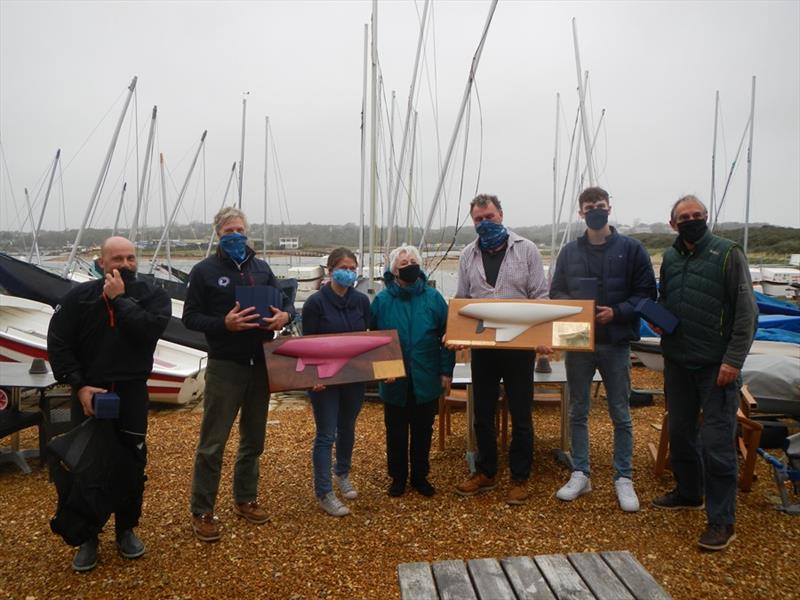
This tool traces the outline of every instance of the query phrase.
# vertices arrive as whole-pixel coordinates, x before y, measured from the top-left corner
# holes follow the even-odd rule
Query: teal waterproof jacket
[[[380,396],[386,403],[404,407],[407,402],[409,380],[417,404],[427,403],[438,399],[441,393],[441,375],[452,376],[455,362],[455,354],[441,345],[446,326],[448,308],[444,299],[438,291],[427,286],[427,278],[423,273],[413,285],[400,287],[391,271],[384,274],[385,287],[371,303],[371,330],[397,330],[401,346],[407,378],[398,379],[392,384],[380,383]]]

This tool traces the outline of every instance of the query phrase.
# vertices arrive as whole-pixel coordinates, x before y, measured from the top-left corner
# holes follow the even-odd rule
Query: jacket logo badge
[[[710,250],[710,254],[714,255],[718,255],[720,254],[718,250]]]
[[[227,276],[223,276],[218,279],[218,285],[221,287],[226,287],[230,284],[230,280]]]

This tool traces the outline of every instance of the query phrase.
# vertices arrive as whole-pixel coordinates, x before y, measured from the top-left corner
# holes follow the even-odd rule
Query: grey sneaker
[[[73,570],[77,572],[84,572],[89,571],[95,568],[97,563],[97,555],[98,541],[96,538],[80,545],[78,550],[73,560],[72,565]]]
[[[353,486],[351,481],[348,475],[338,476],[334,475],[334,481],[339,488],[344,498],[350,500],[356,499],[358,496],[358,492]]]
[[[631,479],[626,477],[619,477],[615,482],[616,495],[621,509],[626,512],[638,512],[640,508],[639,500],[634,489],[633,483]]]
[[[571,501],[580,496],[591,492],[592,490],[590,478],[585,475],[582,471],[573,471],[568,482],[558,490],[556,497],[563,501]]]
[[[337,497],[334,492],[329,492],[323,497],[318,499],[319,506],[327,513],[332,516],[338,517],[342,517],[350,514],[351,512]]]
[[[142,541],[135,534],[132,529],[127,529],[117,535],[116,541],[119,553],[123,557],[127,559],[135,559],[141,557],[145,552],[145,547]]]

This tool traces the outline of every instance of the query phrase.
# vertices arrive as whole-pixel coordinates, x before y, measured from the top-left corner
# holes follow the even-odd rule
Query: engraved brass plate
[[[373,374],[375,379],[383,379],[401,377],[405,375],[403,360],[385,360],[383,361],[377,361],[373,362]]]
[[[557,346],[568,350],[573,349],[585,349],[591,347],[591,327],[590,323],[582,322],[553,322],[552,327],[552,346]]]

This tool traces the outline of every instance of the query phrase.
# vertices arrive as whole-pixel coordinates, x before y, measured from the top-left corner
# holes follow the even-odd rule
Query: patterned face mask
[[[220,246],[225,253],[232,259],[238,263],[242,263],[244,261],[246,254],[246,246],[247,236],[237,232],[233,232],[222,236],[219,241]]]
[[[500,223],[496,223],[489,220],[482,220],[475,228],[479,238],[480,247],[485,250],[497,248],[503,244],[507,239],[509,235],[505,226]]]
[[[356,272],[346,269],[335,269],[331,275],[332,279],[339,285],[346,288],[352,287],[356,281],[358,276]]]

